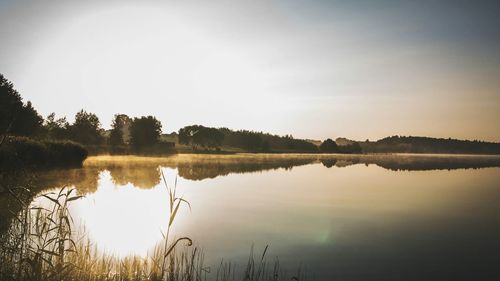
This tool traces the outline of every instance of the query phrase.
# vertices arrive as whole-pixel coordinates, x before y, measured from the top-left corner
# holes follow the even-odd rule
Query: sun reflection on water
[[[450,166],[447,158],[441,156],[423,161],[423,156],[359,156],[365,159],[324,159],[318,162],[301,155],[289,161],[281,156],[265,156],[271,159],[232,155],[226,156],[195,157],[181,160],[175,158],[101,157],[93,159],[81,169],[59,172],[53,175],[52,187],[71,186],[86,197],[71,203],[71,212],[76,224],[84,225],[90,242],[102,251],[121,257],[132,255],[145,257],[162,239],[161,229],[165,232],[169,216],[168,191],[161,180],[160,168],[171,188],[178,173],[178,196],[190,201],[192,210],[182,206],[173,225],[170,238],[188,236],[207,253],[205,261],[208,266],[216,266],[222,257],[241,265],[246,262],[251,245],[262,249],[267,245],[287,268],[295,268],[301,263],[310,264],[323,280],[332,280],[336,272],[354,272],[364,265],[363,260],[374,262],[374,268],[381,277],[390,269],[415,265],[407,258],[409,252],[419,260],[427,260],[429,256],[435,256],[458,268],[464,268],[471,263],[462,261],[465,254],[479,249],[485,259],[498,257],[494,238],[500,233],[498,198],[500,189],[498,185],[498,167],[476,170],[457,169],[457,163],[465,167],[498,166],[496,158],[479,158],[477,166],[467,157],[453,158]],[[47,188],[44,192],[60,190]],[[442,237],[457,237],[451,240]]]
[[[124,257],[130,255],[145,256],[163,239],[162,232],[165,233],[168,222],[169,205],[168,200],[168,192],[163,183],[149,189],[140,189],[129,183],[125,185],[117,185],[112,181],[111,174],[107,171],[101,173],[97,191],[76,202],[72,205],[71,210],[78,225],[85,228],[88,239],[101,250],[119,257]],[[171,170],[165,173],[172,174]]]

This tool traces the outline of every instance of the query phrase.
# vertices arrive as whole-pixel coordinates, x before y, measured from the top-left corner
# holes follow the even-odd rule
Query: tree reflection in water
[[[341,168],[359,164],[369,165],[373,164],[394,171],[404,170],[408,171],[427,170],[444,170],[495,167],[500,167],[500,156],[467,156],[445,155],[356,155],[321,154],[236,154],[234,155],[178,155],[167,157],[111,156],[104,156],[92,157],[87,160],[82,168],[52,170],[37,174],[33,181],[37,190],[42,190],[64,186],[75,186],[80,194],[96,192],[100,173],[104,171],[109,171],[113,182],[117,185],[125,185],[129,183],[139,188],[149,189],[160,184],[160,167],[176,169],[179,176],[185,179],[197,181],[232,174],[251,173],[279,169],[289,170],[296,166],[320,163],[327,168]]]

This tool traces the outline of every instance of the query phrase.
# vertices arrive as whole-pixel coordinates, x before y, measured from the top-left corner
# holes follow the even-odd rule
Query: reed
[[[182,205],[192,206],[183,198],[177,196],[177,179],[172,187],[168,186],[163,173],[162,178],[169,195],[169,220],[166,232],[163,236],[163,241],[146,257],[133,256],[120,258],[100,252],[86,237],[76,237],[78,232],[74,230],[74,222],[69,210],[71,203],[81,198],[74,188],[64,187],[58,192],[52,192],[38,195],[51,202],[50,208],[30,205],[31,198],[29,190],[24,188],[10,190],[12,196],[21,207],[21,211],[15,216],[8,231],[0,236],[0,280],[27,281],[75,280],[90,281],[104,280],[115,281],[166,281],[202,281],[206,280],[229,281],[241,280],[254,281],[304,280],[305,276],[300,272],[289,277],[280,267],[278,259],[271,263],[266,260],[267,246],[258,259],[254,257],[253,245],[246,265],[240,273],[234,263],[222,261],[214,271],[204,264],[204,254],[201,248],[193,246],[193,242],[189,237],[171,238],[171,230],[178,212]]]

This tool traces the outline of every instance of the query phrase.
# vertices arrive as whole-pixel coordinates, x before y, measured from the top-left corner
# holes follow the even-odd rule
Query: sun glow
[[[0,33],[3,38],[0,55],[2,73],[12,80],[25,100],[29,100],[44,117],[53,112],[72,120],[76,112],[83,109],[97,114],[104,128],[108,129],[114,114],[121,113],[131,116],[154,115],[162,122],[165,134],[191,124],[253,130],[320,140],[339,136],[358,140],[383,138],[389,135],[420,135],[472,139],[498,140],[497,124],[499,119],[497,52],[484,53],[477,39],[462,47],[439,32],[442,27],[456,24],[424,21],[415,26],[394,25],[394,19],[380,19],[368,9],[365,16],[354,16],[348,20],[339,15],[343,8],[328,10],[334,13],[325,19],[308,9],[286,8],[265,2],[227,2],[117,1],[80,4],[76,1],[54,1],[62,3],[42,7],[33,14],[0,11]],[[415,23],[429,15],[401,11],[400,17],[414,17]],[[477,26],[475,34],[487,41],[498,36],[483,34],[484,28]],[[455,35],[460,42],[465,28],[456,25]],[[15,32],[10,23],[18,23],[24,27]]]
[[[262,103],[258,97],[264,96],[271,77],[247,54],[223,43],[220,39],[209,35],[193,20],[188,20],[173,7],[162,9],[149,5],[131,5],[103,8],[67,20],[64,27],[60,27],[32,58],[32,63],[27,70],[27,76],[39,77],[29,84],[37,85],[37,89],[26,89],[26,93],[35,92],[43,95],[32,100],[37,104],[43,104],[45,100],[57,100],[61,103],[57,113],[70,118],[83,106],[88,110],[97,112],[104,126],[108,126],[114,113],[126,113],[133,116],[153,113],[168,125],[169,131],[193,122],[202,122],[208,116],[232,120],[227,115],[237,115],[254,107],[273,107]],[[189,115],[176,113],[164,108],[189,109]],[[218,107],[206,107],[207,103],[221,105]],[[106,104],[106,113],[101,113],[102,104]],[[37,75],[43,67],[43,76]],[[57,83],[46,84],[57,79]],[[227,125],[220,121],[217,125]]]
[[[139,189],[130,184],[120,186],[113,183],[109,171],[101,174],[97,191],[76,202],[70,208],[75,217],[84,228],[87,236],[91,243],[95,244],[99,250],[121,257],[130,255],[145,256],[163,239],[162,232],[165,233],[168,222],[169,207],[167,190],[163,184],[158,185],[150,189]],[[182,222],[176,220],[177,224]]]

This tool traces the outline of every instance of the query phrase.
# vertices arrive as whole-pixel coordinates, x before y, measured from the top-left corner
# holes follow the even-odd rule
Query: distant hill
[[[322,142],[321,140],[307,139],[304,140],[308,142],[309,142],[317,146],[319,146]]]
[[[338,146],[343,146],[354,145],[352,144],[357,143],[357,141],[356,141],[341,137],[338,137],[335,141]]]

